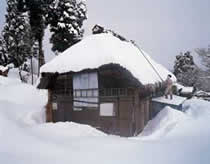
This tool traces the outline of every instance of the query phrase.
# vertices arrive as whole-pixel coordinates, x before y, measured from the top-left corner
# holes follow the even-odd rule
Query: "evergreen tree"
[[[174,73],[177,78],[177,81],[186,86],[195,86],[198,78],[198,68],[195,64],[192,56],[188,50],[186,53],[182,54],[176,56],[176,59],[174,67]]]
[[[46,20],[45,18],[47,14],[49,6],[53,1],[54,0],[19,0],[18,7],[21,12],[26,12],[26,10],[29,14],[29,20],[31,28],[34,44],[37,43],[38,43],[38,56],[37,56],[39,64],[38,69],[38,75],[39,73],[40,68],[45,62],[45,61],[43,49],[43,43],[44,31],[46,27]]]
[[[0,65],[5,66],[8,64],[8,55],[6,49],[6,48],[5,45],[6,47],[5,43],[4,38],[3,40],[2,36],[0,36]]]
[[[198,54],[199,58],[200,56],[202,66],[201,66],[202,68],[199,73],[198,84],[198,85],[200,89],[205,91],[210,92],[210,46],[209,44],[208,49],[204,48],[199,48],[194,51]]]
[[[45,1],[43,0],[29,0],[25,2],[25,7],[23,4],[22,6],[24,10],[29,12],[29,20],[31,27],[32,35],[34,39],[35,43],[37,40],[39,47],[39,54],[38,56],[39,66],[38,70],[44,64],[45,64],[44,54],[43,50],[43,46],[42,41],[43,41],[45,26],[46,28],[44,16],[46,8],[45,7]],[[39,74],[39,71],[38,72]]]
[[[5,50],[8,55],[9,60],[8,63],[13,63],[15,67],[20,67],[26,59],[30,54],[31,49],[30,34],[30,27],[28,23],[27,22],[27,15],[25,12],[24,14],[19,11],[17,5],[18,7],[18,0],[7,0],[7,6],[6,23],[3,30],[2,34],[5,42]]]
[[[202,63],[206,68],[206,70],[210,72],[210,46],[209,44],[208,49],[202,48],[197,48],[195,51],[201,59]]]
[[[84,31],[82,28],[83,22],[86,18],[87,20],[86,13],[86,6],[84,2],[85,1],[71,0],[61,0],[63,1],[54,0],[52,4],[48,7],[47,21],[50,26],[50,30],[52,34],[50,41],[53,45],[52,50],[55,52],[62,52],[68,48],[82,39]]]

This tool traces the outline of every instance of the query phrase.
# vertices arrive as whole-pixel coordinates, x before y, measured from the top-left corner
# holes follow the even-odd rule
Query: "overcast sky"
[[[191,50],[200,47],[207,47],[210,42],[210,0],[87,0],[88,14],[88,19],[85,24],[86,35],[90,34],[91,29],[95,24],[99,24],[117,32],[131,40],[134,40],[147,52],[157,61],[167,67],[172,69],[175,56],[182,51]],[[6,4],[5,5],[5,0],[0,0],[0,29],[2,29]]]

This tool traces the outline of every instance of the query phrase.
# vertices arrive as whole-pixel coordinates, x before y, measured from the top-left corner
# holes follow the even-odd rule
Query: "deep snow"
[[[140,136],[128,138],[123,138],[116,136],[109,136],[89,126],[66,122],[53,124],[51,123],[44,123],[44,106],[47,100],[47,95],[45,91],[41,91],[36,89],[32,86],[26,84],[22,84],[20,81],[3,77],[0,77],[0,163],[11,164],[9,163],[22,164],[44,164],[48,163],[53,164],[82,164],[86,163],[97,164],[125,164],[129,163],[136,164],[178,164],[209,164],[210,160],[210,143],[209,145],[210,129],[209,125],[210,117],[210,103],[202,100],[194,99],[186,101],[184,105],[185,114],[168,107],[158,114],[158,116],[148,124],[144,131]]]

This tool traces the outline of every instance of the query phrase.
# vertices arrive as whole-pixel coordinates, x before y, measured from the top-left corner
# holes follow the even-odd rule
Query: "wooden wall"
[[[53,110],[52,113],[53,122],[64,121],[71,121],[84,124],[87,124],[99,129],[109,134],[113,134],[127,137],[136,135],[141,132],[148,121],[150,112],[149,108],[150,104],[149,105],[150,100],[143,98],[139,96],[139,83],[136,79],[132,79],[132,75],[127,71],[126,76],[124,74],[125,70],[116,69],[115,66],[108,69],[106,68],[100,69],[98,73],[99,76],[99,106],[95,108],[84,108],[80,111],[75,111],[73,108],[73,96],[72,92],[73,88],[72,79],[72,74],[64,74],[58,77],[52,90],[52,98],[51,103],[56,102],[58,110]],[[100,109],[99,107],[101,103],[110,103],[110,102],[114,103],[114,108],[115,116],[100,116]],[[107,95],[101,92],[100,91],[104,89],[108,91],[111,90],[112,95]],[[112,90],[113,88],[116,89],[123,89],[115,93],[116,90]]]
[[[105,98],[106,97],[100,98],[100,103],[113,102],[114,104],[115,116],[100,116],[100,108],[89,108],[78,111],[73,110],[73,100],[71,96],[54,96],[52,101],[57,103],[58,109],[52,111],[53,115],[53,122],[57,122],[61,121],[63,122],[67,121],[71,121],[83,124],[87,124],[99,129],[109,134],[119,135],[127,137],[136,135],[140,133],[149,120],[149,116],[150,112],[149,104],[150,100],[148,99],[138,100],[138,97],[132,97],[133,96],[127,97]]]

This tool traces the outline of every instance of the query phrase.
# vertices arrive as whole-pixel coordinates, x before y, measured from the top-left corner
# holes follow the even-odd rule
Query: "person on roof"
[[[172,90],[173,82],[171,78],[172,76],[169,74],[167,77],[166,82],[165,80],[166,85],[165,96],[166,100],[168,97],[168,95],[170,95],[170,99],[173,99],[173,95]]]

